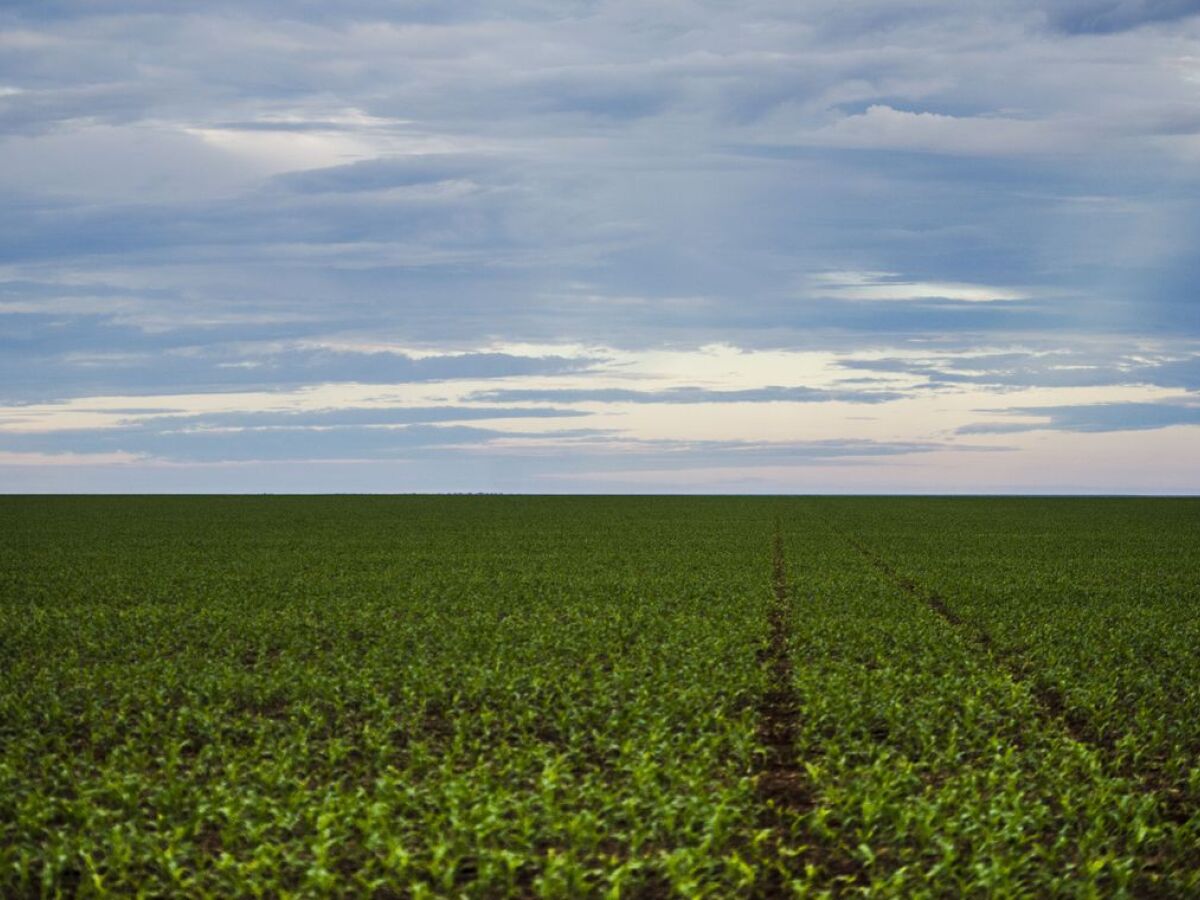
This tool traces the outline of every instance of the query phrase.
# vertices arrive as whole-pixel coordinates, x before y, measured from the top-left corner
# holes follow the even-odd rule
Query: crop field
[[[463,497],[0,498],[0,896],[759,897],[809,896],[1200,897],[1200,500],[1090,499]]]

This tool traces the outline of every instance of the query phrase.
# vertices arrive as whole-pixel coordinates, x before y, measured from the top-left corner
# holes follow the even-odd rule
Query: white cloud
[[[9,452],[0,450],[0,467],[10,466],[31,467],[66,467],[128,465],[147,462],[148,458],[141,454],[122,452],[80,453],[67,452],[61,453],[19,452]]]
[[[844,116],[831,124],[808,132],[800,137],[800,142],[828,146],[869,149],[907,150],[958,155],[996,156],[1051,153],[1078,153],[1087,146],[1089,128],[1085,123],[1051,120],[1029,120],[995,115],[957,116],[925,111],[906,111],[883,104],[873,104],[860,114]]]
[[[904,280],[890,273],[850,271],[823,273],[813,277],[811,292],[817,296],[849,301],[919,301],[936,300],[969,303],[989,303],[1028,299],[1030,295],[1023,291],[971,283]]]

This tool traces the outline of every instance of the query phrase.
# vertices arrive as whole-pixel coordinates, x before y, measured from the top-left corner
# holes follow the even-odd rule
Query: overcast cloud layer
[[[1061,0],[1054,2],[485,2],[9,1],[0,18],[0,490],[914,491],[1197,492],[1200,476],[1200,7],[1195,1]]]

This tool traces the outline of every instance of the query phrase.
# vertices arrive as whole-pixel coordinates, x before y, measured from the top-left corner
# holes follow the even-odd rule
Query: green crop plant
[[[1199,664],[1200,506],[1195,501],[757,498],[347,497],[45,498],[0,499],[0,896],[578,897],[743,896],[1193,896],[1200,891],[1200,668]],[[782,554],[786,578],[776,586],[772,557]]]

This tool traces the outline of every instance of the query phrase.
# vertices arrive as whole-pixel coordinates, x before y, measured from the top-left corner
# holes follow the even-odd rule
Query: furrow
[[[757,739],[765,751],[756,782],[762,812],[761,825],[771,831],[771,838],[780,866],[767,872],[760,896],[766,897],[791,896],[786,880],[801,873],[801,859],[789,845],[793,824],[812,807],[812,797],[806,775],[797,758],[796,750],[799,733],[799,699],[793,684],[793,671],[790,654],[791,608],[782,535],[778,524],[774,538],[772,568],[774,598],[768,614],[768,639],[761,655],[768,683],[759,706]]]
[[[887,560],[851,537],[848,541],[867,561],[912,597],[921,601],[971,643],[981,650],[1015,682],[1025,685],[1043,713],[1043,718],[1058,725],[1075,741],[1093,747],[1099,752],[1104,749],[1086,733],[1083,724],[1067,713],[1061,698],[1056,693],[1042,689],[1022,671],[1009,663],[995,647],[987,631],[965,620],[950,609],[940,594],[897,572]]]
[[[872,565],[911,596],[923,602],[962,636],[978,648],[1015,683],[1024,685],[1041,712],[1044,721],[1060,728],[1073,740],[1091,750],[1111,774],[1134,779],[1146,788],[1160,795],[1160,810],[1164,819],[1176,825],[1189,821],[1195,811],[1177,797],[1166,791],[1157,771],[1149,769],[1133,772],[1117,764],[1111,740],[1097,734],[1085,717],[1068,709],[1060,692],[1054,687],[1040,684],[1022,668],[1012,663],[1011,656],[995,645],[987,631],[957,615],[937,592],[896,571],[887,560],[853,538],[848,538],[849,543]]]

